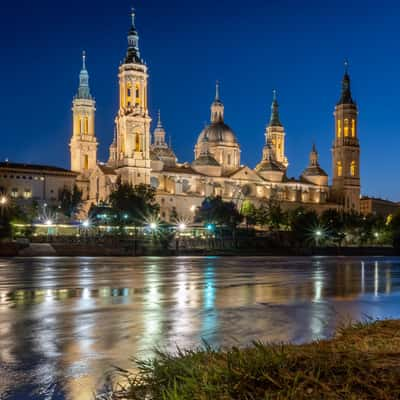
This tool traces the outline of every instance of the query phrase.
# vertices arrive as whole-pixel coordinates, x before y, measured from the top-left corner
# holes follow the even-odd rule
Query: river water
[[[173,351],[177,347],[192,347],[200,345],[203,339],[214,346],[247,345],[254,340],[303,342],[330,336],[336,327],[349,321],[370,318],[400,318],[400,258],[274,258],[264,257],[244,258],[190,257],[164,258],[50,258],[28,259],[0,259],[0,399],[63,399],[84,400],[93,398],[93,392],[102,389],[104,373],[114,365],[130,368],[130,357],[148,358],[156,346]]]

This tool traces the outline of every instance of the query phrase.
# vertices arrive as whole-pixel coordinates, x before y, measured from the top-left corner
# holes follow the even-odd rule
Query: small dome
[[[309,166],[302,174],[302,176],[306,177],[309,176],[328,176],[328,174],[318,165],[314,165],[316,166]]]
[[[272,160],[263,160],[263,161],[259,163],[256,167],[256,171],[258,172],[271,171],[284,172],[284,168],[283,167],[279,162]]]
[[[204,154],[200,155],[200,157],[193,161],[192,165],[195,166],[220,166],[220,165],[217,161],[212,155],[208,153],[209,154]]]
[[[156,148],[156,147],[152,150],[156,156],[160,158],[164,157],[168,157],[176,159],[176,156],[172,149],[171,149],[167,147],[163,148],[162,147]]]
[[[236,136],[229,126],[224,123],[225,122],[219,121],[221,122],[216,122],[212,123],[203,130],[200,134],[197,143],[200,144],[206,141],[214,144],[215,143],[220,142],[233,144],[237,144]]]

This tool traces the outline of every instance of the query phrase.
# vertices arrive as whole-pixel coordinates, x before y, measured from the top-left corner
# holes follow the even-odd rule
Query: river
[[[93,392],[103,387],[104,373],[114,365],[130,369],[130,357],[149,358],[155,346],[173,351],[178,346],[183,348],[201,345],[203,339],[213,346],[246,345],[254,340],[288,342],[303,342],[331,336],[336,327],[351,321],[369,318],[400,318],[400,258],[371,258],[315,257],[311,258],[255,257],[220,258],[216,257],[136,258],[28,258],[0,259],[0,400],[51,399],[85,400],[93,398]]]

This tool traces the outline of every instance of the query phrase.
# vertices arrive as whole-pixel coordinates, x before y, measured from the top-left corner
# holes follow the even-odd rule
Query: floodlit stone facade
[[[271,117],[265,129],[265,146],[260,151],[260,160],[255,169],[241,164],[241,150],[237,135],[226,122],[224,106],[220,96],[218,82],[214,99],[211,105],[210,123],[200,133],[194,148],[195,159],[191,162],[179,162],[172,148],[166,141],[166,133],[159,114],[153,136],[150,131],[151,119],[148,108],[148,70],[141,58],[139,50],[139,37],[135,25],[135,13],[132,11],[132,21],[128,36],[128,50],[124,61],[119,68],[119,108],[115,121],[115,130],[108,161],[102,164],[97,161],[97,142],[94,131],[95,104],[90,94],[85,61],[80,77],[80,87],[73,103],[74,128],[70,146],[71,154],[71,169],[79,174],[77,182],[81,187],[88,205],[106,201],[119,180],[135,185],[142,183],[149,184],[156,188],[162,219],[168,221],[177,215],[183,218],[191,218],[206,196],[221,196],[225,200],[235,201],[239,208],[245,199],[256,204],[272,197],[280,202],[283,208],[294,208],[301,205],[321,211],[328,208],[341,208],[359,211],[360,184],[359,173],[359,146],[357,128],[357,107],[351,97],[350,80],[347,69],[343,79],[342,96],[335,110],[336,133],[333,148],[333,187],[328,186],[328,174],[319,166],[317,148],[312,147],[309,165],[298,179],[288,179],[287,172],[289,162],[285,153],[286,132],[279,116],[279,107],[275,90],[271,108]]]

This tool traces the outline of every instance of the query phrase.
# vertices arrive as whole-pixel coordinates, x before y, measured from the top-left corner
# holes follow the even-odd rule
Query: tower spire
[[[126,64],[130,63],[143,64],[143,61],[141,60],[139,48],[139,36],[135,24],[135,17],[136,15],[135,10],[132,6],[131,13],[131,26],[128,33],[128,46],[127,53],[125,59]]]
[[[79,85],[78,92],[76,98],[79,99],[92,99],[92,97],[90,93],[89,82],[89,76],[88,72],[86,68],[86,53],[84,50],[82,53],[82,68],[79,75]]]
[[[271,116],[269,125],[270,127],[275,126],[282,126],[282,123],[280,122],[279,113],[279,107],[277,99],[277,92],[274,88],[273,93],[273,98],[271,108]]]
[[[161,116],[161,112],[159,108],[158,113],[158,117],[157,128],[161,128],[163,127],[162,125]]]
[[[223,122],[224,120],[224,106],[221,100],[220,99],[220,86],[219,81],[216,81],[216,89],[215,98],[211,106],[211,121],[212,123],[216,123]]]
[[[216,90],[215,101],[220,101],[219,88],[219,82],[217,79],[216,84]]]
[[[341,96],[339,102],[337,103],[338,105],[343,104],[355,104],[354,100],[352,98],[350,83],[349,68],[349,63],[347,59],[345,59],[344,64],[344,75],[342,81],[342,85]]]

